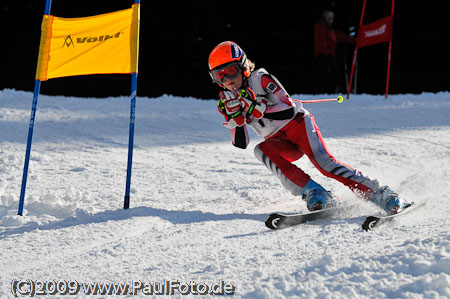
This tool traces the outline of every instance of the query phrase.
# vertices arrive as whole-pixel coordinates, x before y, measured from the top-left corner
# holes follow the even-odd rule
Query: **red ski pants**
[[[330,152],[323,139],[320,131],[312,115],[307,115],[299,114],[288,124],[275,135],[259,144],[255,148],[255,156],[278,177],[284,186],[295,195],[300,195],[303,189],[311,177],[291,162],[295,161],[306,155],[317,169],[324,175],[340,182],[347,186],[358,195],[366,198],[375,193],[379,186],[379,182],[364,175],[359,171],[349,166],[337,161]]]

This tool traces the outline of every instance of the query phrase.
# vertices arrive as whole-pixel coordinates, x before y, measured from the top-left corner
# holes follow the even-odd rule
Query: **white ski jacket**
[[[262,119],[254,119],[247,123],[256,133],[259,137],[267,139],[274,135],[285,126],[300,113],[307,116],[309,113],[301,103],[296,103],[291,100],[289,95],[278,80],[267,72],[263,67],[252,72],[250,77],[247,80],[249,86],[255,93],[257,102],[261,103],[265,103],[267,107]],[[233,145],[242,148],[246,148],[250,141],[247,130],[246,125],[239,127],[230,130],[232,139]]]

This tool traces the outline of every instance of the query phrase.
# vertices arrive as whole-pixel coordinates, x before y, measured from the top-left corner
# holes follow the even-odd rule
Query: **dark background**
[[[307,1],[226,1],[222,0],[162,1],[143,1],[141,5],[141,25],[138,88],[138,95],[153,97],[168,94],[209,99],[216,98],[217,87],[212,84],[208,73],[207,60],[210,52],[219,42],[231,40],[239,44],[258,67],[264,67],[278,78],[290,93],[321,93],[314,89],[313,28],[323,9],[332,9],[335,13],[335,28],[347,34],[349,26],[358,26],[363,0]],[[446,91],[450,90],[448,10],[444,9],[445,1],[415,1],[397,0],[395,4],[390,94]],[[8,88],[33,91],[40,37],[40,28],[46,0],[0,0],[1,53],[0,89]],[[129,75],[89,75],[74,77],[52,79],[42,83],[41,94],[95,97],[126,95],[130,93],[131,81]],[[387,64],[388,43],[361,48],[358,53],[358,93],[384,94]],[[50,14],[61,17],[77,17],[93,15],[129,8],[135,1],[53,0]],[[368,23],[390,14],[391,0],[368,0],[364,23]],[[338,56],[342,64],[345,56],[350,67],[354,46],[341,46],[338,50]]]

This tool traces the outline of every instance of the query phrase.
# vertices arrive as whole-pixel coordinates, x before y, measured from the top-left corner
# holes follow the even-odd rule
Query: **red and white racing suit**
[[[301,195],[304,187],[311,177],[301,169],[291,163],[306,155],[317,169],[326,176],[335,179],[347,186],[359,196],[370,199],[379,187],[379,182],[364,175],[359,171],[336,160],[328,149],[316,124],[313,116],[304,108],[302,104],[291,101],[290,97],[278,81],[264,69],[257,69],[247,80],[248,86],[255,92],[257,102],[264,102],[267,106],[263,118],[246,122],[264,141],[257,145],[254,150],[256,158],[260,161],[279,178],[284,187],[296,195]],[[249,138],[246,125],[231,130],[233,145],[242,148],[246,148],[249,142]]]

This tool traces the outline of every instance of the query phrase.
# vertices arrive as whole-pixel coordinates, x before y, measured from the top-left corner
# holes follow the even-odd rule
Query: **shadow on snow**
[[[44,225],[40,225],[35,222],[27,223],[20,227],[8,228],[4,228],[4,231],[0,233],[0,240],[9,236],[17,234],[21,234],[39,229],[40,230],[52,230],[92,224],[105,223],[109,221],[120,221],[130,219],[134,217],[158,217],[173,224],[187,224],[214,221],[243,220],[251,220],[260,221],[262,226],[267,214],[247,214],[243,213],[217,214],[209,212],[195,211],[181,211],[160,209],[148,207],[138,207],[125,210],[105,211],[94,214],[88,214],[80,210],[76,211],[77,215],[58,221],[49,223]]]

